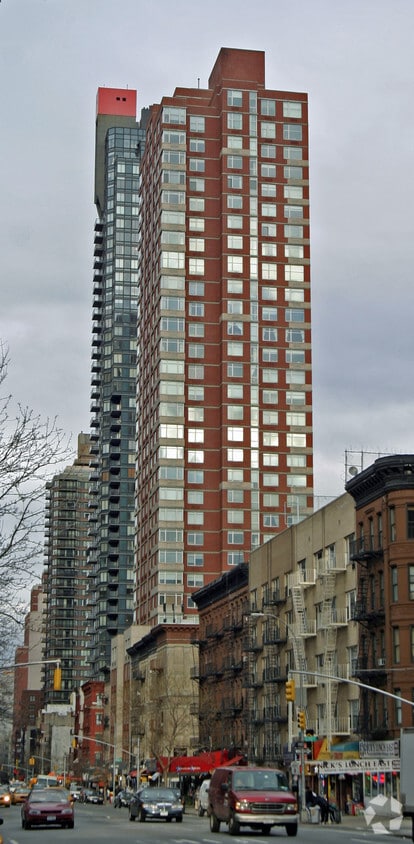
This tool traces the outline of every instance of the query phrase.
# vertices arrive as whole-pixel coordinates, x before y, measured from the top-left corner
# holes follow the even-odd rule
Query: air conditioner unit
[[[378,668],[379,667],[384,667],[386,662],[385,658],[379,658],[377,661]]]

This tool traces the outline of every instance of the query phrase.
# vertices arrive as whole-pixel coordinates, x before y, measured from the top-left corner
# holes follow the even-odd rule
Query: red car
[[[74,809],[68,793],[65,789],[53,788],[47,788],[43,789],[33,789],[22,807],[21,811],[22,829],[29,829],[33,826],[58,826],[70,828],[74,828]]]

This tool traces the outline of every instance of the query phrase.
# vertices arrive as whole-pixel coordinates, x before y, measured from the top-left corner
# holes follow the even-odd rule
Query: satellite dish
[[[354,476],[358,474],[358,468],[355,466],[351,466],[348,471],[350,475]]]

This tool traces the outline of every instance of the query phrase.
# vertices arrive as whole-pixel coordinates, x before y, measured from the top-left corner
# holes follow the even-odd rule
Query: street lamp
[[[304,733],[306,721],[305,712],[305,704],[303,678],[303,673],[300,673],[298,722],[299,732],[300,768],[300,799],[301,821],[306,820],[305,793],[305,777],[304,740]],[[295,700],[295,682],[289,675],[285,686],[286,698],[288,705],[288,734],[289,746],[291,746],[292,740],[292,707]],[[259,611],[252,611],[249,615],[250,618],[272,618],[284,627],[288,635],[295,642],[297,637],[286,622],[276,614]]]

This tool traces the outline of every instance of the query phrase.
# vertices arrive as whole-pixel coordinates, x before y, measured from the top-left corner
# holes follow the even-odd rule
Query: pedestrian
[[[317,798],[317,804],[320,809],[321,823],[328,824],[329,814],[329,810],[328,801],[323,797],[320,794]]]

